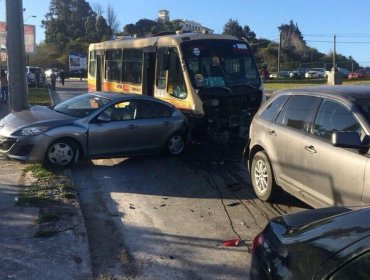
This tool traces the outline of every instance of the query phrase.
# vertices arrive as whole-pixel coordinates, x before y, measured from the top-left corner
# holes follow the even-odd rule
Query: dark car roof
[[[326,86],[312,86],[308,87],[296,88],[281,90],[275,92],[276,95],[287,94],[305,94],[321,96],[329,96],[338,98],[349,99],[370,99],[370,86],[350,86],[344,85],[330,86],[324,85]]]

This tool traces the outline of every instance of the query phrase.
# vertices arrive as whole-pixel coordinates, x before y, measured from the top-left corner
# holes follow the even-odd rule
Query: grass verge
[[[18,199],[17,204],[19,206],[26,207],[24,206],[37,207],[39,210],[39,215],[35,222],[39,225],[39,229],[34,235],[34,237],[51,237],[62,231],[73,228],[73,221],[72,216],[76,214],[76,191],[71,181],[68,177],[57,170],[50,170],[39,164],[32,164],[27,167],[25,171],[30,173],[34,181],[22,190]]]
[[[313,86],[326,85],[327,81],[324,79],[318,79],[310,80],[312,79],[302,80],[291,80],[288,79],[284,80],[269,80],[265,83],[264,84],[264,88],[266,92],[273,92],[279,90],[293,88],[298,88],[302,87]],[[344,80],[342,85],[370,85],[370,80]]]
[[[28,102],[31,104],[36,104],[40,105],[49,106],[51,105],[50,97],[49,95],[48,88],[33,88],[29,87],[28,90]]]

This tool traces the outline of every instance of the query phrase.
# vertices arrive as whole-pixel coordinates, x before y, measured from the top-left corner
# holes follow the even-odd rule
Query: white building
[[[170,21],[169,15],[169,11],[164,9],[160,10],[158,13],[158,17],[160,21],[160,22],[165,23]]]
[[[213,30],[203,26],[199,23],[194,21],[183,19],[178,19],[173,21],[178,24],[181,28],[183,31],[192,32],[200,32],[212,34],[214,32]],[[169,12],[168,10],[163,9],[159,11],[158,12],[158,18],[160,22],[165,23],[170,21]]]
[[[194,21],[183,19],[181,20],[179,19],[175,20],[174,20],[181,28],[183,31],[198,32],[203,32],[211,34],[215,31],[213,30],[203,26],[199,23]]]

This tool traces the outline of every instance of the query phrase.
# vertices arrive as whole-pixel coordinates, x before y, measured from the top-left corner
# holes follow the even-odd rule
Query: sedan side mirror
[[[359,148],[357,149],[363,148],[359,134],[355,132],[339,131],[332,133],[332,135],[331,142],[333,146],[347,148]]]
[[[101,113],[97,118],[98,121],[101,122],[107,123],[111,121],[111,117],[110,117],[106,114],[105,113]]]

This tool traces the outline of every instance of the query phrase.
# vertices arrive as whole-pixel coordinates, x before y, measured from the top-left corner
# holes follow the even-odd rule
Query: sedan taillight
[[[264,237],[262,232],[258,234],[254,239],[252,245],[252,251],[255,251],[258,247],[264,243]]]

